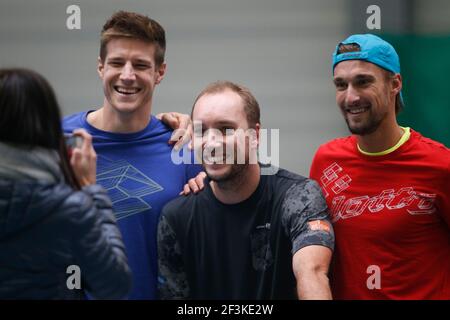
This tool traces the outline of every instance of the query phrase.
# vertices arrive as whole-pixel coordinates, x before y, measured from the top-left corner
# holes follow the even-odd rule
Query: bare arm
[[[304,300],[328,300],[332,299],[328,276],[327,275],[332,255],[332,251],[326,247],[318,245],[313,245],[304,247],[295,253],[292,260],[294,274],[297,282],[297,290],[298,298]]]

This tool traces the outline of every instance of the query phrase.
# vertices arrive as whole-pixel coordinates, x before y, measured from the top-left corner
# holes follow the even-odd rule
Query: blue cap
[[[395,73],[400,73],[400,63],[398,55],[393,46],[379,37],[372,34],[359,34],[355,35],[352,35],[337,45],[333,55],[333,73],[336,65],[340,62],[347,60],[363,60],[377,65],[382,68]],[[352,44],[352,43],[360,45],[360,51],[337,54],[338,50],[340,44]]]
[[[369,62],[394,73],[400,73],[400,63],[398,54],[392,45],[379,37],[372,34],[355,34],[357,35],[352,35],[337,45],[333,55],[333,65],[332,69],[333,73],[336,65],[342,61],[351,60],[361,60]],[[358,44],[360,48],[360,51],[337,54],[340,44]],[[403,100],[402,94],[400,92],[401,99]]]

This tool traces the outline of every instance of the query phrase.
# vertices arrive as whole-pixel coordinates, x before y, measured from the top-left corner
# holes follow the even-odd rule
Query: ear
[[[158,68],[157,72],[156,73],[156,84],[158,84],[163,80],[166,70],[167,65],[166,64],[164,61]]]
[[[392,91],[395,97],[402,89],[402,78],[400,74],[395,74],[393,78],[392,79]]]
[[[103,79],[104,64],[100,57],[98,57],[97,66],[97,71],[100,78]]]
[[[261,127],[260,123],[258,123],[255,125],[255,129],[256,135],[253,140],[252,138],[251,144],[251,148],[253,148],[257,149],[259,145],[260,139],[260,131]]]

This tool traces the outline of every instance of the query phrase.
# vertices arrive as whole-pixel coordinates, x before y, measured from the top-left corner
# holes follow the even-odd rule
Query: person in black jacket
[[[105,299],[124,299],[131,288],[131,275],[121,235],[116,225],[111,202],[103,188],[96,184],[96,154],[92,146],[92,137],[83,130],[74,131],[74,135],[82,138],[81,146],[74,148],[70,159],[61,127],[60,111],[52,88],[44,78],[34,71],[23,69],[0,69],[0,299],[80,299],[87,293],[94,298]]]

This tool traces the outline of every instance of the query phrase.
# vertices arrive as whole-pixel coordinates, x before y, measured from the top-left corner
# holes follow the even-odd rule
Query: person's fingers
[[[168,143],[174,146],[175,152],[182,148],[183,145],[187,143],[192,135],[192,126],[191,121],[189,115],[179,113],[175,112],[164,114],[162,116],[162,121],[167,125],[171,127],[174,131],[171,136]]]
[[[73,148],[72,153],[71,164],[74,170],[75,175],[82,186],[85,185],[94,184],[96,180],[96,164],[97,156],[92,144],[92,136],[84,129],[77,129],[73,131],[74,135],[82,138],[82,143],[81,147]]]
[[[184,145],[190,141],[191,137],[190,133],[188,132],[184,132],[184,133],[181,137],[176,143],[174,146],[174,149],[177,151],[183,148]],[[182,130],[181,128],[180,130]]]
[[[189,188],[195,193],[198,193],[199,191],[199,186],[198,188],[197,183],[195,179],[196,178],[193,178],[188,181]]]
[[[166,120],[168,125],[173,129],[175,129],[179,128],[179,122],[176,116],[173,112],[171,112],[164,115],[163,120]]]
[[[202,190],[203,190],[204,186],[204,181],[206,177],[206,173],[202,171],[202,172],[199,173],[195,178],[196,183],[199,189]]]
[[[190,122],[185,130],[184,128],[184,132],[182,136],[175,145],[174,148],[177,150],[181,149],[186,143],[190,143],[191,139],[192,141],[192,136],[193,132],[192,125]],[[182,128],[178,129],[181,130],[182,130]],[[189,148],[189,145],[188,146]]]
[[[81,155],[81,150],[78,148],[74,148],[76,149],[73,149],[71,158],[70,159],[70,163],[72,167],[76,167],[74,169],[78,166],[81,160],[82,154]]]
[[[92,137],[91,136],[84,128],[76,128],[78,129],[74,129],[73,132],[74,135],[77,135],[87,139]]]
[[[169,140],[169,144],[173,144],[178,142],[185,134],[185,129],[178,128],[180,129],[175,129],[172,134],[170,139]]]
[[[169,112],[171,113],[164,113],[160,114],[161,118],[160,120],[165,124],[170,127],[170,128],[175,129],[179,128],[179,122],[176,116],[173,112]]]
[[[97,156],[92,143],[92,136],[84,129],[77,129],[73,131],[74,135],[76,135],[82,137],[82,142],[81,149],[85,156],[92,160],[96,160]]]
[[[75,129],[73,132],[74,135],[82,137],[82,143],[81,148],[84,152],[88,152],[92,151],[90,150],[92,146],[92,137],[85,129],[79,128],[81,129]]]
[[[176,113],[174,116],[178,117],[179,127],[180,128],[187,130],[189,126],[192,126],[190,116],[185,114]]]
[[[189,194],[190,194],[191,191],[189,186],[190,185],[186,184],[185,183],[183,193],[185,196]]]
[[[189,143],[189,150],[195,150],[196,148],[200,148],[202,145],[202,138],[196,137],[193,135],[196,133],[192,133],[191,137],[192,137]]]
[[[164,113],[160,113],[155,116],[156,118],[165,123],[168,121],[173,121],[174,119],[174,118],[171,112],[168,112]]]

